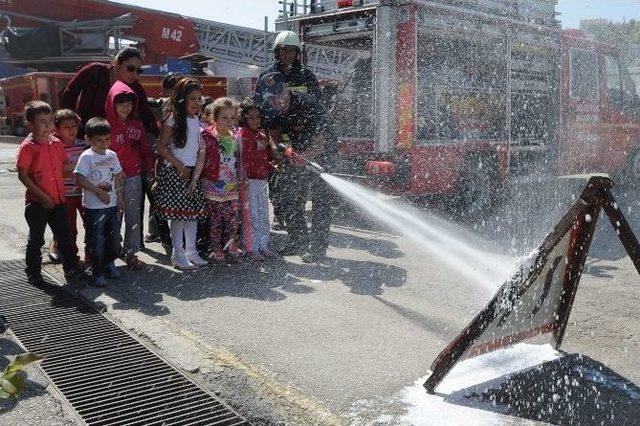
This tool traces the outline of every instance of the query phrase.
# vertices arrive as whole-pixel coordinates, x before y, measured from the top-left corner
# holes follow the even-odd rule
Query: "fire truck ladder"
[[[262,67],[271,60],[271,47],[275,37],[275,33],[193,18],[192,19],[200,47],[200,54],[220,60]],[[305,45],[305,52],[307,57],[306,66],[315,73],[318,78],[334,79],[344,81],[351,75],[358,60],[367,57],[368,53],[350,49],[316,45]]]

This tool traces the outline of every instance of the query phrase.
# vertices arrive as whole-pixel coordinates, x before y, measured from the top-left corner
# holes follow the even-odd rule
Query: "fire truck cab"
[[[342,173],[377,175],[379,188],[398,195],[456,194],[465,203],[490,202],[510,175],[540,172],[562,174],[588,172],[620,173],[634,167],[640,172],[640,158],[635,153],[640,142],[638,97],[629,75],[613,48],[589,39],[574,31],[562,31],[556,18],[555,0],[479,0],[469,1],[425,0],[343,0],[313,2],[301,13],[285,13],[278,23],[278,28],[297,30],[305,43],[336,46],[369,52],[369,57],[358,61],[333,111],[340,142]]]

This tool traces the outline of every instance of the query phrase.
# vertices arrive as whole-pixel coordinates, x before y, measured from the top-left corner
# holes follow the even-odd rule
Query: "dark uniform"
[[[332,214],[332,191],[317,173],[286,161],[282,171],[279,175],[279,181],[276,190],[282,201],[286,229],[292,245],[287,251],[291,254],[309,252],[314,259],[324,256],[327,248]],[[277,129],[283,136],[283,142],[290,145],[296,152],[302,152],[310,148],[319,139],[324,142],[324,149],[321,155],[312,160],[330,171],[337,148],[336,142],[327,131],[328,127],[323,108],[314,94],[291,91],[288,111],[282,113],[277,111],[267,101],[262,104],[265,128],[272,130]],[[308,199],[312,201],[311,230],[309,233],[305,217],[305,204]]]
[[[312,94],[318,101],[321,95],[320,88],[316,78],[312,72],[303,66],[297,60],[292,66],[288,73],[285,73],[286,66],[277,59],[271,66],[263,71],[260,75],[258,81],[264,76],[271,73],[277,72],[281,73],[284,77],[286,85],[294,92]],[[269,185],[270,199],[272,203],[274,211],[274,215],[277,222],[283,225],[286,220],[285,208],[288,201],[283,195],[283,191],[279,188],[283,175],[280,173],[271,173],[269,180]],[[253,96],[253,101],[258,105],[262,105],[264,100],[259,86]]]
[[[314,96],[319,101],[321,97],[321,91],[317,80],[313,73],[308,69],[304,67],[297,61],[293,64],[289,73],[285,73],[285,66],[279,61],[277,61],[261,73],[258,80],[267,74],[277,72],[281,73],[284,77],[286,85],[294,92],[307,93]],[[254,102],[258,105],[262,105],[263,100],[262,94],[257,90],[253,98]]]

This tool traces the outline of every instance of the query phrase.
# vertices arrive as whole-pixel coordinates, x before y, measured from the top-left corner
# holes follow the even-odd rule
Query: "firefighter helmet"
[[[274,42],[273,49],[276,50],[282,47],[294,47],[300,50],[302,48],[302,44],[299,37],[295,32],[291,31],[282,31],[278,33]]]

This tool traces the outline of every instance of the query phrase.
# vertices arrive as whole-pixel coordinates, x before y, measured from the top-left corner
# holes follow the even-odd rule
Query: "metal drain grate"
[[[27,284],[24,261],[0,262],[0,313],[14,334],[28,351],[35,352],[46,359],[40,364],[43,371],[84,421],[90,425],[248,425],[249,423],[224,404],[156,355],[125,331],[95,310],[92,306],[51,282],[35,287]]]

